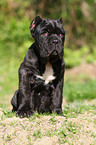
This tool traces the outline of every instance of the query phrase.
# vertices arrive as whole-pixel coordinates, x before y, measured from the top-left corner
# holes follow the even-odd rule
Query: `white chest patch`
[[[48,62],[46,65],[45,71],[43,75],[43,76],[36,75],[38,78],[43,79],[45,80],[45,84],[47,84],[56,78],[55,77],[54,75],[53,77],[53,70],[52,65]]]
[[[44,79],[46,84],[47,84],[56,78],[55,77],[54,75],[53,77],[53,70],[52,66],[49,62],[46,64],[46,68],[44,73],[43,76]]]

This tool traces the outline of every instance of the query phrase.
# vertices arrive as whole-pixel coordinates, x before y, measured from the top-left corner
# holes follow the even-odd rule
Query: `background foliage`
[[[96,44],[95,38],[96,34],[95,35],[96,29],[96,18],[95,20],[96,14],[96,1],[94,0],[72,0],[74,1],[68,0],[44,0],[27,0],[29,1],[24,0],[18,1],[20,0],[1,0],[0,3],[0,12],[1,10],[0,23],[3,24],[9,22],[12,17],[17,21],[19,20],[22,21],[22,19],[28,19],[30,24],[30,22],[35,16],[39,14],[40,15],[44,18],[48,18],[57,19],[60,17],[62,17],[64,21],[64,27],[67,32],[67,36],[66,45],[70,47],[70,42],[71,44],[71,48],[72,46],[76,46],[80,47],[80,46],[88,44],[92,50],[94,46],[94,44]]]

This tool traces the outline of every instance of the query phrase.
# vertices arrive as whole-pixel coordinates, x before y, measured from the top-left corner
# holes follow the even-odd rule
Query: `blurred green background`
[[[40,15],[43,18],[57,19],[62,16],[63,20],[63,26],[67,33],[65,43],[65,52],[64,56],[66,65],[66,69],[69,69],[79,65],[84,62],[93,64],[96,60],[96,0],[72,0],[74,1],[68,0],[0,0],[0,104],[10,104],[10,99],[15,91],[18,87],[18,70],[19,66],[22,61],[27,51],[30,46],[34,41],[30,34],[29,27],[31,22],[36,15]],[[66,76],[64,92],[64,95],[67,101],[72,101],[80,99],[92,99],[96,97],[96,83],[95,79],[90,79],[85,76],[82,83],[82,78],[78,77],[77,81],[73,79],[69,80]]]

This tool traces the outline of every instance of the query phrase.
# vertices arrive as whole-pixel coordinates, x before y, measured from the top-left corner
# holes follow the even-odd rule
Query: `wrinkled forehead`
[[[58,22],[58,20],[44,19],[43,19],[40,25],[41,28],[44,29],[48,29],[52,30],[61,29],[59,30],[64,31],[62,24]]]
[[[57,26],[58,24],[59,23],[55,20],[48,19],[44,20],[43,20],[41,25],[44,26],[44,24],[47,28],[49,26],[53,28]]]

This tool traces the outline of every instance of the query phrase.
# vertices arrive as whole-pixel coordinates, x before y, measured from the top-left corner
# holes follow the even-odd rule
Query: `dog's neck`
[[[33,44],[35,53],[38,57],[40,55],[39,52],[39,48],[36,44],[35,41]]]

